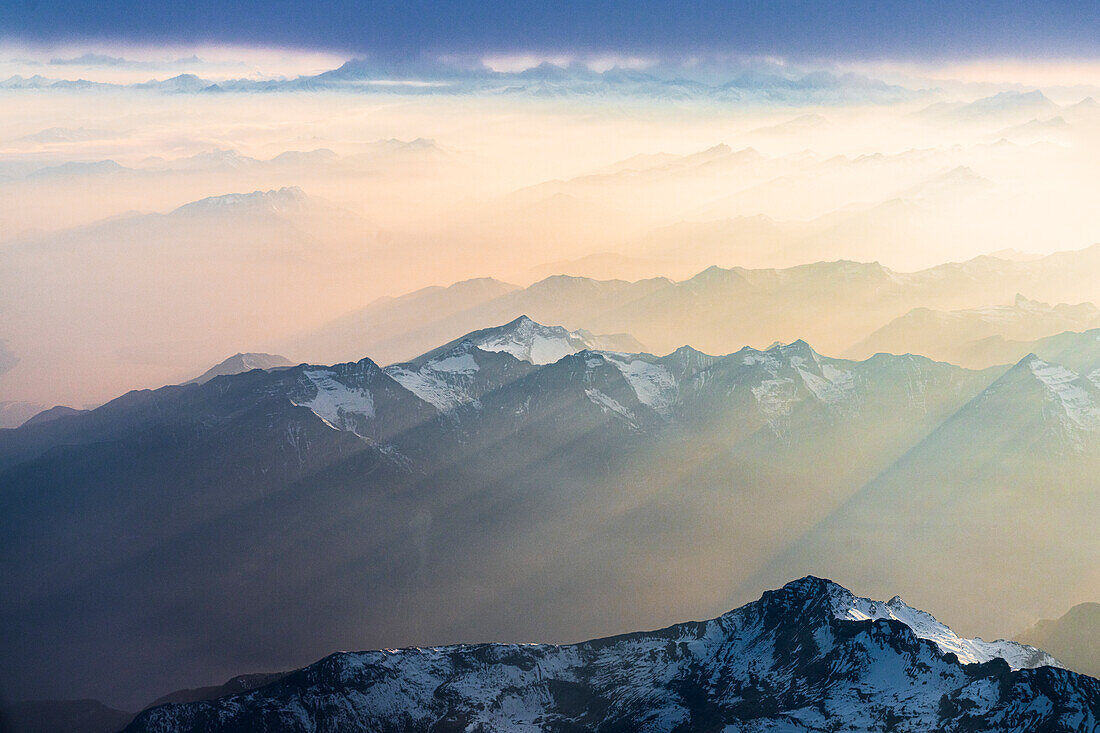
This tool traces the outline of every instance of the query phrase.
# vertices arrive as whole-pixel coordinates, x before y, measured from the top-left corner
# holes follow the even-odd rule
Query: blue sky
[[[1100,2],[964,2],[960,0],[830,2],[826,0],[647,0],[643,2],[516,0],[509,2],[454,0],[356,1],[252,0],[229,2],[214,0],[1,0],[0,5],[0,38],[31,43],[55,44],[109,41],[144,45],[214,43],[332,50],[351,54],[407,57],[421,53],[552,52],[619,52],[671,57],[710,53],[771,54],[794,58],[937,60],[984,57],[1049,58],[1094,58],[1100,55]]]

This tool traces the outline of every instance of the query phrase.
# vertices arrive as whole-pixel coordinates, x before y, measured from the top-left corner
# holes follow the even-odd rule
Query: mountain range
[[[563,646],[540,644],[481,644],[334,654],[259,689],[211,701],[163,706],[144,711],[126,730],[136,732],[270,730],[424,731],[435,730],[666,731],[689,730],[800,731],[1009,731],[1085,731],[1100,727],[1100,680],[1061,670],[1056,660],[1036,649],[1015,643],[961,639],[929,615],[895,597],[884,603],[858,597],[830,581],[807,576],[711,621],[682,623],[652,632],[639,632]]]
[[[414,61],[387,61],[375,59],[352,59],[335,69],[291,79],[240,79],[211,82],[188,72],[165,79],[125,85],[91,81],[15,75],[0,81],[0,89],[100,89],[122,88],[171,94],[204,94],[260,92],[331,91],[417,95],[525,95],[537,98],[553,98],[562,96],[663,99],[667,100],[698,99],[780,104],[837,103],[856,100],[882,103],[920,97],[918,92],[850,72],[839,74],[829,71],[772,67],[750,68],[720,82],[685,77],[686,68],[675,66],[643,70],[618,67],[597,71],[582,63],[556,64],[545,62],[535,67],[516,71],[497,71],[482,65],[471,66],[426,58]]]
[[[1052,101],[1038,89],[1029,91],[1007,91],[969,102],[945,103],[937,103],[917,112],[913,116],[927,120],[949,120],[955,122],[974,122],[982,119],[1042,115],[1049,114],[1059,109],[1059,105]]]
[[[523,289],[497,280],[478,279],[377,301],[327,324],[275,342],[272,348],[297,358],[337,362],[370,353],[383,362],[404,360],[489,323],[502,323],[525,314],[537,321],[608,334],[628,333],[648,349],[666,353],[686,343],[709,353],[726,353],[748,344],[762,347],[777,341],[805,339],[823,353],[869,357],[877,344],[902,353],[918,353],[926,343],[903,320],[899,326],[889,325],[918,308],[937,310],[987,309],[973,312],[970,341],[990,332],[1032,338],[1090,326],[1090,306],[1044,308],[1016,296],[1025,290],[1031,298],[1100,300],[1100,287],[1085,274],[1100,264],[1099,246],[1027,260],[987,256],[910,273],[896,272],[877,263],[842,261],[813,263],[784,269],[709,268],[688,279],[598,280],[573,276],[550,276]],[[1014,316],[1015,325],[980,326],[998,316],[988,303],[1015,302],[1001,314]],[[873,333],[896,327],[919,340],[912,346]],[[1007,354],[1001,364],[1012,363],[1028,353],[990,348],[989,354]],[[950,335],[965,349],[967,334]]]
[[[1015,362],[1032,352],[1041,353],[1045,348],[1039,341],[1068,331],[1077,332],[1100,326],[1100,309],[1091,303],[1051,305],[1030,299],[1018,294],[1012,304],[943,312],[927,308],[917,308],[890,322],[850,348],[844,355],[850,358],[864,358],[875,353],[918,353],[935,359],[973,368],[981,368]]]
[[[369,359],[330,366],[302,365],[212,378],[207,382],[130,393],[94,410],[0,433],[0,554],[6,557],[0,621],[14,632],[4,640],[2,682],[21,698],[55,698],[76,692],[131,709],[169,690],[205,684],[250,670],[289,670],[334,649],[512,637],[566,640],[703,614],[745,596],[755,579],[789,568],[835,567],[871,587],[904,581],[923,601],[978,629],[1016,629],[1087,594],[1098,548],[1086,529],[1053,569],[1042,558],[1044,515],[1025,533],[1016,519],[1042,501],[1050,515],[1084,527],[1100,517],[1091,494],[1063,478],[1091,468],[1096,453],[1097,388],[1082,377],[1095,337],[1064,344],[1059,365],[1029,357],[1011,369],[973,371],[915,356],[878,355],[862,362],[826,358],[802,341],[714,356],[684,346],[665,356],[597,350],[591,336],[518,318],[384,368]],[[963,515],[966,548],[981,547],[1030,582],[1006,589],[982,564],[968,561],[957,533],[902,558],[906,536],[944,524],[928,506],[964,478],[992,496],[999,511]],[[865,511],[898,490],[909,493],[880,511],[894,542],[858,524]],[[992,491],[999,481],[1035,482],[1046,471],[1045,493]],[[998,542],[1013,527],[1010,559],[981,543]],[[984,605],[977,587],[1001,593],[1003,606]],[[976,445],[972,455],[933,463],[961,445]],[[974,494],[960,491],[952,500],[963,511]],[[853,536],[871,550],[850,559]],[[951,578],[922,570],[952,565]],[[1001,448],[1020,458],[1002,464]],[[42,646],[66,653],[46,659]]]

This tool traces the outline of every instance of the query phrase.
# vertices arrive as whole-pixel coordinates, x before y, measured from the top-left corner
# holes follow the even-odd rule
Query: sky
[[[318,49],[381,57],[408,57],[423,53],[550,52],[612,52],[680,58],[694,54],[779,54],[791,58],[947,60],[981,57],[1044,58],[1092,58],[1100,49],[1095,27],[1100,19],[1100,4],[1078,0],[1038,3],[1019,0],[991,3],[944,0],[922,2],[802,0],[719,0],[620,2],[614,0],[512,1],[434,0],[301,2],[297,0],[247,0],[227,4],[218,0],[167,1],[123,0],[95,3],[79,0],[8,0],[0,5],[0,41],[47,45],[104,42],[143,45],[227,44]]]

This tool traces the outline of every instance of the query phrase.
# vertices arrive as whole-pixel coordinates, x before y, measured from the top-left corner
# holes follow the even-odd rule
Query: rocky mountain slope
[[[718,618],[564,646],[537,644],[488,644],[336,654],[258,690],[213,701],[160,707],[143,712],[127,731],[344,730],[348,731],[509,730],[663,731],[717,729],[753,731],[1002,731],[1015,730],[1082,731],[1100,726],[1100,681],[1061,669],[1048,654],[1010,641],[994,645],[958,638],[929,615],[909,607],[896,597],[886,604],[857,597],[830,581],[806,576]]]
[[[1043,607],[1065,608],[1095,592],[1100,564],[1100,544],[1093,540],[1100,517],[1100,499],[1095,478],[1100,468],[1100,364],[1096,331],[1055,337],[1059,348],[1046,350],[1057,362],[1029,354],[987,387],[778,556],[754,583],[767,583],[798,567],[852,579],[879,591],[891,582],[902,584],[923,603],[933,602],[954,625],[965,626],[976,612],[970,599],[975,579],[998,577],[989,588],[1005,601],[996,611],[985,615],[988,628],[1007,635],[1047,613]],[[928,575],[928,567],[942,567],[949,561],[950,573]],[[1038,583],[1044,588],[1043,598],[1036,598],[1030,591]],[[997,572],[991,573],[990,558],[996,558]]]

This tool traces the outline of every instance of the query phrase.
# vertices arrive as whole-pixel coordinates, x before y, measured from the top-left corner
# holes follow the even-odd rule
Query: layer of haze
[[[414,79],[383,79],[369,91],[194,92],[182,85],[175,93],[124,86],[148,64],[173,69],[175,51],[144,61],[69,50],[55,59],[24,64],[23,74],[98,69],[115,86],[83,85],[0,89],[0,333],[5,356],[0,401],[83,406],[100,403],[130,389],[186,380],[237,351],[269,350],[385,296],[486,276],[520,286],[557,274],[631,280],[658,276],[684,280],[710,266],[767,268],[841,259],[876,261],[900,273],[1013,249],[1012,258],[1086,247],[1100,240],[1093,193],[1100,182],[1100,109],[1086,97],[1090,66],[1074,67],[1044,92],[976,77],[978,64],[944,82],[958,68],[892,71],[891,83],[910,79],[892,103],[855,94],[828,104],[729,102],[608,94],[547,94],[546,86],[491,94],[424,94]],[[836,350],[856,345],[901,312],[858,325],[836,340]],[[178,64],[205,70],[233,68],[226,59],[205,60],[179,52]],[[286,71],[311,72],[323,57],[289,58],[272,53]],[[323,354],[286,353],[292,360],[319,361]],[[256,58],[244,66],[258,75]]]

